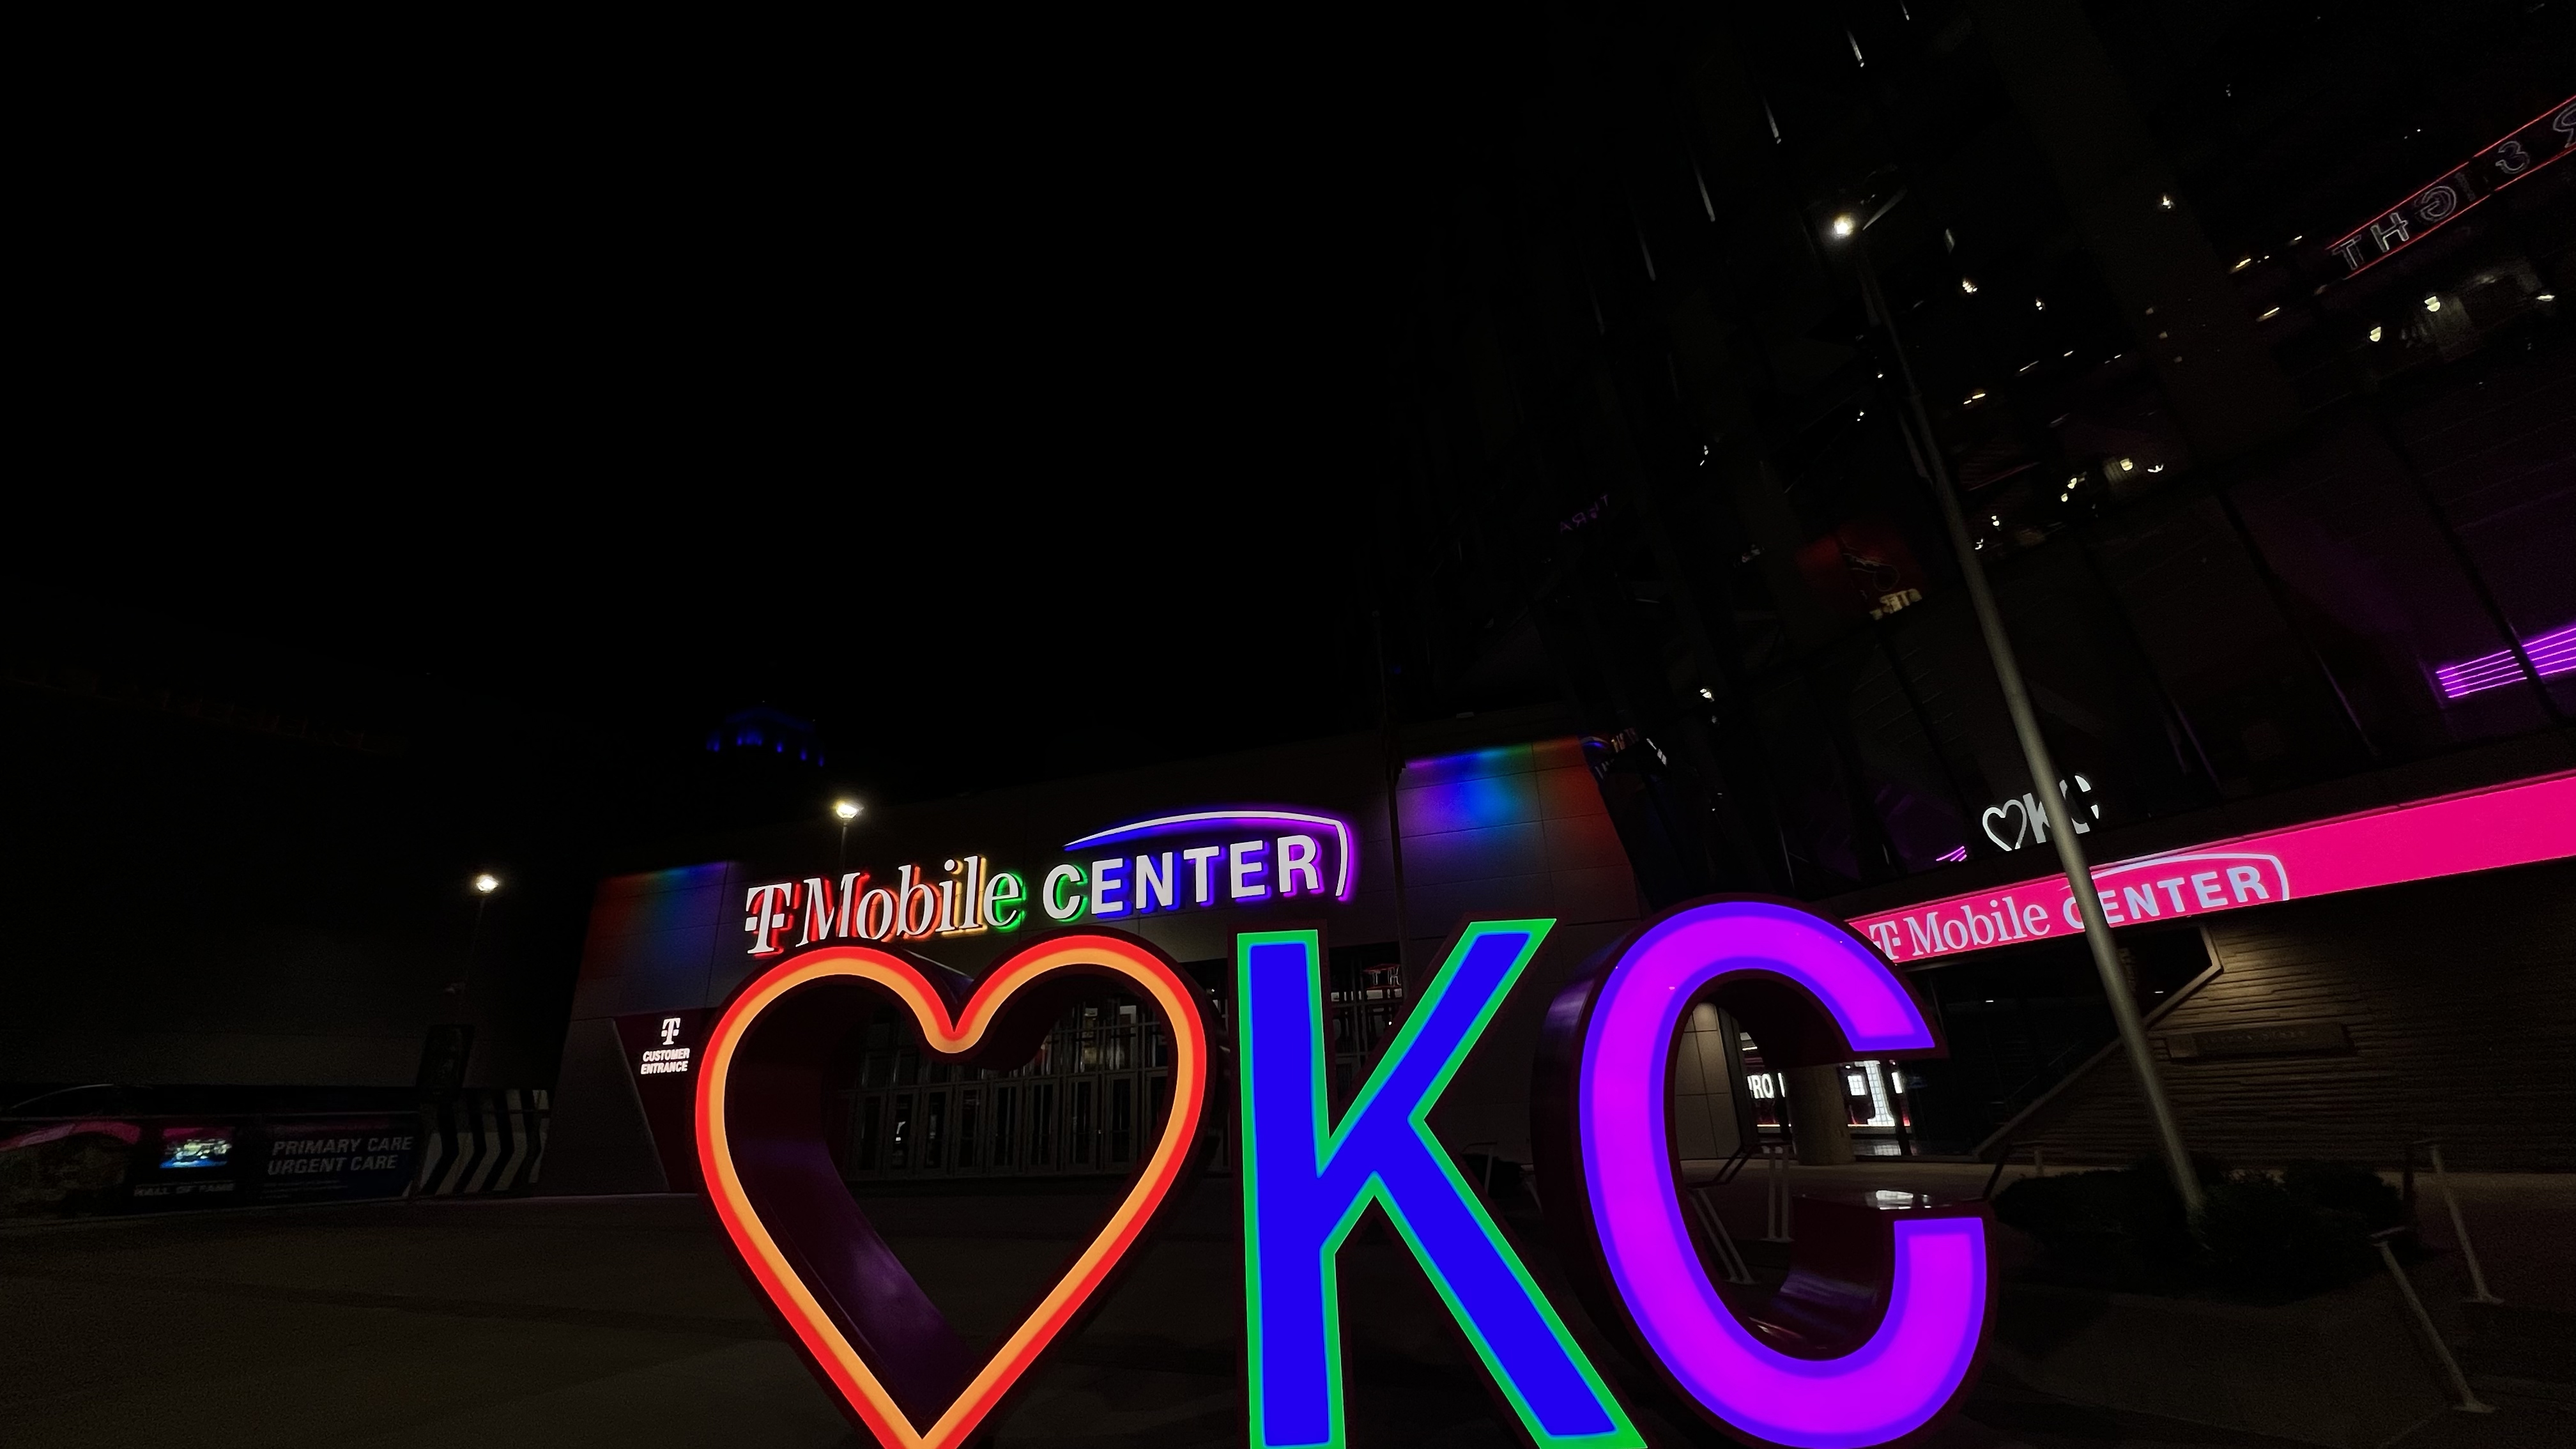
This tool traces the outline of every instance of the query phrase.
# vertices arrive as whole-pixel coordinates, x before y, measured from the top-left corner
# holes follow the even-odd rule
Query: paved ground
[[[364,1205],[67,1224],[0,1230],[0,1441],[13,1446],[375,1445],[840,1446],[858,1441],[762,1317],[696,1199],[658,1197]],[[1060,1350],[994,1437],[997,1445],[1150,1446],[1241,1443],[1239,1253],[1229,1181],[1191,1197],[1084,1334]],[[1396,1245],[1362,1241],[1344,1259],[1355,1446],[1512,1444],[1480,1376]],[[1100,1209],[1094,1198],[1051,1195],[906,1197],[871,1202],[872,1212],[921,1279],[969,1335],[1000,1328]],[[2066,1405],[1989,1381],[1936,1449],[2275,1443],[2193,1426]],[[2565,1408],[2506,1396],[2494,1419],[2447,1416],[2405,1441],[2441,1449],[2566,1442]],[[2510,1299],[2569,1269],[2567,1237],[2525,1251],[2500,1232],[2487,1254],[2491,1281]],[[2465,1195],[2483,1249],[2487,1203],[2553,1223],[2568,1206],[2564,1181],[2527,1180]],[[1759,1184],[1740,1184],[1724,1196],[1728,1220],[1746,1237],[1762,1229]],[[1905,1187],[1952,1175],[1981,1184],[1981,1170],[1919,1165]],[[1801,1171],[1822,1187],[1855,1168]]]

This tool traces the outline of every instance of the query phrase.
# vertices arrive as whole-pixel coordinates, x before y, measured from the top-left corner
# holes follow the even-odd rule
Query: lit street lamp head
[[[856,819],[862,812],[862,807],[855,802],[844,799],[835,802],[832,808],[835,816],[845,824]]]
[[[1853,235],[1857,229],[1856,219],[1850,213],[1843,213],[1834,217],[1831,223],[1832,234],[1837,238],[1847,238]]]
[[[488,896],[497,890],[501,883],[498,877],[488,873],[476,875],[473,882],[474,889],[481,895]]]

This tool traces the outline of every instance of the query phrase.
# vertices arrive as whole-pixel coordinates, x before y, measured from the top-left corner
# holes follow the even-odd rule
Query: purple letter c
[[[1551,1007],[1542,1071],[1554,1070],[1535,1100],[1553,1108],[1540,1133],[1541,1184],[1579,1178],[1582,1202],[1564,1231],[1598,1243],[1579,1258],[1598,1270],[1594,1294],[1662,1366],[1672,1388],[1732,1434],[1797,1449],[1849,1449],[1892,1441],[1925,1425],[1962,1391],[1974,1363],[1986,1320],[1988,1272],[1983,1216],[1977,1211],[1846,1213],[1886,1249],[1861,1251],[1881,1264],[1876,1325],[1858,1345],[1831,1357],[1790,1354],[1757,1337],[1711,1283],[1683,1218],[1667,1120],[1667,1085],[1681,1016],[1714,983],[1756,1015],[1767,1058],[1795,1064],[1933,1052],[1939,1046],[1918,1004],[1884,959],[1850,929],[1786,902],[1733,898],[1685,906],[1648,926],[1604,969],[1568,987]],[[1893,1241],[1875,1237],[1880,1218]]]

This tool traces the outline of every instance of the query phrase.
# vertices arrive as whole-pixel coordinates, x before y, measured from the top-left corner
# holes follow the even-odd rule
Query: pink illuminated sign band
[[[1874,1194],[1862,1202],[1811,1201],[1803,1207],[1798,1263],[1771,1303],[1730,1304],[1710,1278],[1682,1214],[1666,1105],[1677,1032],[1694,1003],[1705,998],[1734,1013],[1784,1065],[1936,1054],[1940,1048],[1926,1015],[1892,967],[1859,936],[1790,902],[1739,898],[1692,903],[1650,924],[1558,995],[1548,1014],[1536,1101],[1541,1181],[1567,1184],[1563,1214],[1551,1188],[1550,1215],[1568,1260],[1578,1265],[1597,1320],[1624,1326],[1676,1396],[1729,1436],[1803,1449],[1849,1449],[1897,1440],[1924,1427],[1966,1391],[1988,1317],[1989,1278],[1982,1203],[1936,1206],[1911,1194]],[[1796,1313],[1773,1314],[1772,1303],[1795,1303]]]
[[[2115,926],[2191,917],[2277,902],[2576,856],[2576,770],[2337,818],[2095,868],[2092,875],[2107,918]],[[1901,966],[2081,931],[2075,901],[2064,877],[2053,875],[1853,919],[1849,924]]]

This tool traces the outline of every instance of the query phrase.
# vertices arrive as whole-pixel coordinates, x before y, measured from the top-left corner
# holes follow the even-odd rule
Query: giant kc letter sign
[[[1935,1208],[1906,1193],[1901,1207],[1815,1204],[1797,1268],[1776,1299],[1738,1312],[1712,1284],[1683,1218],[1665,1105],[1679,1025],[1695,1001],[1711,997],[1754,1029],[1770,1060],[1789,1066],[1938,1051],[1924,1013],[1886,961],[1852,930],[1787,902],[1743,899],[1700,902],[1668,913],[1612,949],[1551,1004],[1534,1098],[1545,1208],[1568,1260],[1584,1270],[1596,1320],[1623,1328],[1683,1406],[1738,1437],[1800,1449],[1853,1449],[1918,1431],[1965,1390],[1986,1320],[1987,1266],[1982,1205]],[[1256,1449],[1345,1443],[1333,1256],[1368,1204],[1383,1206],[1533,1441],[1541,1445],[1637,1445],[1640,1436],[1426,1124],[1426,1116],[1554,922],[1534,919],[1467,926],[1340,1123],[1328,1121],[1318,945],[1311,931],[1238,936],[1250,1430]]]
[[[706,1187],[729,1240],[817,1375],[876,1442],[899,1449],[951,1449],[981,1434],[1007,1395],[1100,1291],[1189,1167],[1215,1066],[1198,991],[1165,956],[1137,939],[1093,928],[1028,942],[964,992],[875,947],[834,945],[788,958],[746,981],[707,1034],[695,1121]],[[1605,952],[1549,1006],[1533,1101],[1545,1213],[1599,1325],[1626,1336],[1661,1380],[1627,1384],[1740,1439],[1799,1449],[1858,1449],[1915,1434],[1966,1391],[1987,1317],[1988,1271],[1982,1204],[1942,1209],[1906,1193],[1809,1207],[1792,1276],[1771,1300],[1730,1302],[1710,1279],[1681,1211],[1666,1103],[1679,1026],[1696,1001],[1715,1000],[1757,1034],[1770,1064],[1797,1065],[1937,1052],[1926,1016],[1883,957],[1849,929],[1785,901],[1723,898],[1672,910]],[[1249,1436],[1254,1449],[1346,1444],[1336,1255],[1372,1204],[1393,1223],[1531,1441],[1546,1448],[1643,1449],[1639,1429],[1428,1124],[1430,1112],[1553,928],[1550,919],[1468,924],[1338,1122],[1328,1103],[1322,952],[1313,930],[1241,934],[1236,953]],[[1069,1002],[1105,984],[1147,1001],[1171,1028],[1174,1106],[1126,1196],[1029,1317],[987,1351],[963,1343],[869,1226],[824,1148],[826,1068],[838,1043],[889,999],[911,1014],[933,1054],[1000,1068],[1024,1061]]]

